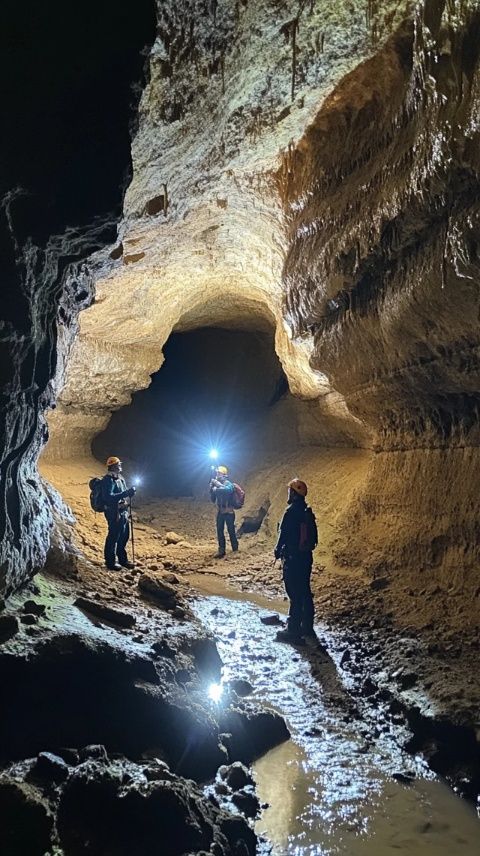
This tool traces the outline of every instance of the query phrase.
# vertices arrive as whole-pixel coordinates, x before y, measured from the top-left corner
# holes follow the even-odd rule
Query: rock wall
[[[35,482],[36,459],[41,443],[43,410],[59,392],[56,409],[49,417],[51,437],[46,453],[53,460],[89,454],[92,439],[108,422],[111,412],[128,403],[134,392],[147,386],[163,360],[162,349],[171,332],[210,326],[270,330],[292,394],[307,402],[302,442],[375,448],[367,482],[339,517],[337,558],[372,568],[422,563],[454,569],[465,554],[468,563],[478,560],[473,487],[446,501],[444,485],[473,483],[478,466],[478,332],[479,12],[477,2],[337,2],[299,3],[288,0],[251,2],[185,0],[157,4],[157,28],[132,147],[133,170],[116,242],[94,260],[95,302],[80,315],[80,333],[70,348],[76,310],[90,300],[76,274],[52,284],[44,305],[22,284],[23,298],[31,307],[30,329],[43,330],[29,360],[42,374],[31,383],[27,361],[13,359],[18,382],[6,390],[26,395],[24,411],[10,410],[3,477],[4,581],[12,573],[12,586],[43,561],[50,519],[26,492]],[[63,323],[61,301],[68,280],[73,285]],[[11,354],[23,339],[19,324],[11,339]],[[22,513],[29,537],[22,543]],[[29,547],[30,531],[35,531],[36,548]],[[38,305],[49,306],[39,322]]]
[[[162,348],[172,331],[214,325],[236,328],[241,320],[254,330],[260,324],[274,331],[276,350],[294,395],[317,402],[323,419],[322,434],[332,442],[365,442],[361,424],[349,414],[341,395],[332,387],[322,369],[309,366],[313,340],[308,333],[295,341],[282,313],[282,269],[288,242],[284,213],[276,179],[281,153],[304,133],[326,95],[372,51],[371,28],[364,11],[349,2],[300,4],[291,0],[251,2],[184,0],[158,4],[158,28],[150,59],[150,81],[141,98],[138,130],[132,146],[134,173],[126,197],[118,244],[112,251],[114,263],[97,282],[95,304],[82,315],[80,336],[73,354],[66,386],[51,424],[54,437],[47,454],[54,459],[62,456],[62,445],[54,440],[67,436],[79,454],[88,454],[92,436],[106,426],[111,411],[129,402],[132,393],[148,385],[150,376],[162,366]],[[396,3],[386,3],[390,14],[387,32],[401,16]]]
[[[52,0],[47,17],[33,0],[26,0],[20,14],[17,4],[7,2],[3,8],[0,38],[0,76],[2,80],[2,106],[9,125],[1,139],[0,214],[1,275],[0,362],[0,593],[10,592],[44,565],[52,523],[51,508],[37,472],[37,459],[48,435],[44,412],[55,405],[55,398],[76,332],[78,312],[91,302],[99,248],[114,242],[130,155],[131,85],[141,78],[144,61],[141,51],[153,29],[152,13],[148,14],[148,0],[140,0],[135,23],[111,0],[99,4],[87,0],[73,26],[61,1]]]
[[[283,271],[286,316],[296,333],[312,332],[315,343],[311,364],[325,372],[351,412],[370,429],[375,451],[366,488],[346,513],[338,550],[341,558],[376,568],[413,566],[420,570],[441,566],[451,581],[480,558],[475,496],[479,482],[479,253],[480,11],[476,3],[427,2],[417,6],[376,53],[350,73],[323,104],[298,145],[286,153],[278,179],[290,225],[290,245]]]

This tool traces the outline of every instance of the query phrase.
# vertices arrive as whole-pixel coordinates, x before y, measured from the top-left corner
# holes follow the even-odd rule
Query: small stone
[[[14,636],[18,633],[19,629],[19,624],[18,620],[15,616],[9,615],[0,615],[0,643],[6,641]]]
[[[174,608],[177,604],[177,598],[176,591],[159,577],[144,573],[138,578],[138,589],[162,604],[166,608]]]
[[[57,782],[65,781],[68,777],[69,773],[69,768],[64,759],[56,754],[48,752],[41,752],[38,756],[35,765],[32,769],[32,775],[37,775],[43,778]]]
[[[351,654],[349,649],[346,649],[343,653],[340,662],[340,667],[343,667],[347,662],[351,660]]]
[[[79,750],[79,755],[80,761],[93,760],[100,760],[107,761],[108,759],[107,753],[105,747],[101,744],[90,744]]]
[[[24,613],[33,614],[39,616],[45,613],[46,609],[45,605],[38,603],[32,599],[28,599],[30,600],[25,601],[23,605],[23,609]]]
[[[179,535],[173,531],[171,531],[166,533],[165,538],[167,544],[177,544],[184,539]]]
[[[256,817],[260,810],[260,804],[258,799],[255,794],[248,791],[240,791],[232,795],[232,801],[241,812],[246,816],[252,818]]]
[[[186,616],[186,611],[182,607],[178,606],[174,608],[172,612],[172,616],[177,619],[184,619]]]
[[[366,697],[372,696],[376,692],[378,688],[376,684],[369,678],[367,677],[362,686],[361,690],[361,694]]]
[[[166,573],[165,575],[164,573],[162,579],[171,584],[176,584],[180,583],[178,578],[175,574],[171,573]]]
[[[253,779],[250,774],[248,768],[242,763],[237,761],[228,767],[223,778],[232,790],[237,791],[249,785],[253,785],[254,783]]]
[[[86,612],[102,620],[118,626],[127,628],[135,626],[136,621],[135,617],[129,613],[110,607],[97,601],[82,597],[78,597],[74,602],[74,605]]]
[[[37,624],[38,620],[37,616],[28,613],[20,617],[20,620],[22,624],[27,625],[32,625]]]
[[[260,620],[264,625],[271,626],[282,624],[279,616],[276,612],[275,614],[260,615]]]
[[[371,580],[370,584],[370,588],[374,591],[379,591],[386,588],[390,585],[390,580],[386,577],[382,577]]]

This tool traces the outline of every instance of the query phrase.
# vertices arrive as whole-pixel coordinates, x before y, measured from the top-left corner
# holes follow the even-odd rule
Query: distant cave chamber
[[[274,350],[273,336],[267,333],[216,328],[201,328],[189,332],[173,333],[164,347],[165,362],[159,371],[153,375],[151,386],[133,395],[131,404],[114,413],[106,429],[93,440],[92,449],[95,457],[103,463],[111,453],[125,459],[129,470],[140,473],[146,489],[157,496],[189,496],[197,494],[208,478],[211,465],[224,463],[236,472],[243,472],[254,463],[256,456],[269,445],[266,438],[276,404],[289,396],[287,379]],[[209,455],[212,449],[218,450],[218,459],[211,459]]]

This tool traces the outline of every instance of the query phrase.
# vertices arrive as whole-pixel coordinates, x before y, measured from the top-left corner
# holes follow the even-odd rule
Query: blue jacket
[[[233,483],[226,479],[220,486],[212,485],[210,488],[210,495],[212,502],[216,503],[219,512],[224,513],[234,512],[233,504],[232,504],[234,488]]]
[[[101,485],[102,498],[105,508],[105,514],[122,512],[126,512],[127,508],[119,508],[119,502],[128,498],[129,494],[124,478],[121,476],[114,477],[112,474],[108,473],[102,479],[102,487]]]

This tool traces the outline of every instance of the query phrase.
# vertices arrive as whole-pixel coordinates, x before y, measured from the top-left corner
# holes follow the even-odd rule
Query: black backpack
[[[90,495],[90,504],[93,511],[98,512],[103,512],[105,509],[105,504],[102,497],[102,479],[95,477],[89,481]]]
[[[318,543],[318,533],[315,516],[311,508],[307,506],[300,524],[299,549],[300,552],[312,552],[316,547]]]

